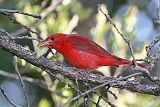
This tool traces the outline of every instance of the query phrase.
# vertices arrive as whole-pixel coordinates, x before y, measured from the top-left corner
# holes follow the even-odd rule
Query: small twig
[[[5,12],[0,12],[1,13],[9,18],[12,22],[17,24],[31,32],[37,35],[39,34],[37,32],[32,30],[29,26],[24,25],[17,21],[12,15]]]
[[[19,22],[14,18],[12,16],[8,16],[9,19],[13,21],[12,22],[17,24],[26,29],[30,32],[35,34],[37,35],[39,34],[35,31],[33,31],[31,27],[24,25]]]
[[[52,56],[52,57],[56,58],[57,57],[55,52],[55,55],[54,52],[53,52],[51,47],[48,47],[50,52],[51,52]]]
[[[23,107],[16,104],[12,101],[11,100],[7,95],[2,87],[0,86],[1,93],[2,93],[8,103],[12,105],[14,107]]]
[[[148,62],[146,59],[135,59],[135,61],[141,61]]]
[[[89,103],[90,99],[89,95],[85,95],[84,98],[84,107],[89,107]]]
[[[101,101],[101,97],[100,95],[96,104],[96,107],[99,107],[100,99]]]
[[[84,97],[84,107],[89,107],[89,103],[90,99],[89,94],[86,94]],[[84,91],[87,91],[90,87],[89,88],[88,83],[83,82],[85,86],[83,87],[85,87]]]
[[[28,96],[27,93],[26,88],[21,75],[18,69],[17,62],[16,64],[17,57],[15,55],[13,58],[13,62],[15,69],[16,72],[19,78],[22,88],[25,98],[26,104],[27,107],[30,107],[29,102]]]
[[[118,98],[115,93],[114,93],[110,90],[108,89],[110,89],[110,85],[109,84],[107,88],[106,86],[106,91],[110,94],[116,99],[118,99]]]
[[[90,102],[93,103],[96,107],[103,107],[99,105],[97,106],[96,106],[97,104],[98,103],[90,99]]]
[[[115,93],[114,93],[110,90],[106,91],[111,94],[115,99],[119,99],[118,98]]]
[[[75,84],[76,82],[76,87],[79,91],[79,86],[77,78]],[[76,102],[76,107],[79,107],[79,98]],[[79,93],[81,92],[77,91],[77,95],[81,94]]]
[[[129,48],[131,55],[133,59],[134,64],[137,66],[138,66],[138,65],[135,60],[134,53],[131,43],[131,41],[119,31],[117,27],[113,22],[109,15],[103,12],[102,8],[101,10],[101,6],[99,3],[98,7],[99,5],[99,9],[106,18],[108,22],[112,25],[113,25],[113,26],[116,30],[117,32],[123,39],[127,44]]]
[[[43,17],[39,15],[37,15],[31,14],[23,12],[19,11],[21,10],[16,10],[4,9],[0,9],[0,14],[1,12],[4,13],[16,13],[21,14],[35,18],[40,19]]]
[[[35,40],[41,42],[45,40],[40,39],[27,36],[23,36],[21,37],[13,37],[13,39],[26,39]]]
[[[98,95],[100,98],[101,99],[102,99],[112,107],[117,107],[113,104],[107,99],[105,97],[95,90],[94,91],[93,90],[94,94]],[[106,90],[108,92],[112,95],[113,95],[114,98],[117,99],[117,96],[115,94],[110,91],[109,90],[110,87],[109,84]],[[86,83],[85,85],[90,89],[92,89],[92,87],[89,87]],[[107,93],[106,92],[106,94],[107,94]],[[97,104],[96,103],[96,105],[97,105]]]

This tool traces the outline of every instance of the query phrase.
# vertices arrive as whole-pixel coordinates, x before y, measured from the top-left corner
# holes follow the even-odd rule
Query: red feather
[[[84,51],[98,56],[103,57],[112,58],[117,60],[121,60],[122,59],[108,52],[104,49],[101,47],[96,43],[88,39],[83,37],[84,36],[78,36],[74,34],[70,34],[72,35],[68,36],[67,41],[72,44],[72,46],[76,49],[81,50],[79,51]]]

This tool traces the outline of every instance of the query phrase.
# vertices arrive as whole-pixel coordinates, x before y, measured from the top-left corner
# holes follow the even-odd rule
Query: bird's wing
[[[88,39],[81,36],[78,36],[73,34],[69,36],[68,35],[67,41],[75,48],[81,51],[84,51],[95,55],[103,57],[107,57],[112,58],[117,60],[121,60],[122,59],[108,52],[104,49],[94,42]]]

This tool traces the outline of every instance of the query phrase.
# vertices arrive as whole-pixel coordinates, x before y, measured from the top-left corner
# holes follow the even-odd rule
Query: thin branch
[[[119,99],[118,98],[115,93],[114,94],[111,90],[107,90],[108,93],[112,95],[115,99]]]
[[[31,27],[24,25],[17,21],[12,15],[5,12],[1,12],[0,10],[0,13],[8,17],[12,22],[17,24],[26,29],[28,30],[26,31],[29,31],[37,35],[39,34],[37,32],[32,30]]]
[[[12,101],[11,100],[5,92],[3,88],[0,86],[0,90],[3,96],[5,97],[6,101],[14,107],[23,107],[16,104]]]
[[[31,27],[24,25],[19,22],[14,18],[10,16],[7,17],[12,21],[12,22],[17,24],[26,29],[28,30],[26,31],[28,31],[37,35],[39,34],[35,31],[33,31]]]
[[[103,84],[102,84],[90,89],[91,90],[88,90],[80,94],[80,95],[73,98],[67,102],[63,104],[58,106],[59,107],[63,107],[68,104],[74,101],[75,101],[83,96],[84,96],[92,92],[95,92],[93,91],[99,88],[101,88],[105,86],[118,81],[125,80],[132,77],[139,75],[139,73],[135,74],[134,74],[118,79],[109,81]]]
[[[0,13],[16,13],[21,14],[35,18],[39,19],[43,18],[39,15],[36,15],[23,12],[19,11],[21,10],[17,10],[5,9],[0,9]]]
[[[99,5],[99,9],[106,18],[109,23],[114,27],[117,32],[123,39],[127,44],[129,48],[131,55],[133,59],[134,64],[137,66],[138,66],[138,65],[135,60],[134,53],[131,43],[131,41],[119,31],[117,27],[112,20],[108,14],[104,13],[102,9],[101,10],[101,6],[99,3],[98,7]]]
[[[34,31],[28,26],[22,25],[20,22],[16,21],[16,19],[12,17],[13,16],[11,15],[15,13],[21,14],[32,17],[38,19],[40,19],[43,18],[39,15],[35,15],[23,12],[19,11],[21,10],[16,10],[4,9],[0,9],[0,13],[1,13],[6,16],[11,20],[14,22],[12,23],[15,23],[23,27],[29,31],[36,34],[37,36],[38,34],[38,33]],[[12,14],[11,14],[11,13],[12,13]]]
[[[90,98],[89,94],[85,94],[87,95],[84,95],[84,107],[89,107],[89,104]],[[89,88],[87,83],[86,82],[82,82],[84,83],[84,92],[88,90]],[[78,100],[77,98],[76,102]]]
[[[84,98],[84,107],[89,107],[90,96],[89,95],[85,95]],[[77,98],[76,102],[78,100]]]
[[[13,62],[15,69],[16,72],[19,78],[22,88],[25,98],[26,104],[27,107],[30,107],[29,102],[28,96],[27,93],[26,88],[21,75],[18,69],[17,62],[16,61],[17,59],[15,55],[13,58]]]
[[[23,36],[21,37],[14,37],[11,39],[26,39],[35,40],[41,42],[45,40],[40,39],[27,36]]]
[[[96,104],[96,107],[99,107],[100,99],[101,101],[101,97],[100,95]]]
[[[75,81],[76,85],[76,87],[79,91],[79,84],[77,78]],[[76,107],[79,107],[79,98],[76,102]],[[81,92],[77,91],[77,95],[81,94],[79,93]]]

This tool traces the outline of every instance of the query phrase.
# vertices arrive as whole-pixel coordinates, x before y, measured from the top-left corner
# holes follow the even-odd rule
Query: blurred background
[[[135,54],[136,59],[143,59],[147,58],[145,48],[155,37],[159,36],[160,32],[160,28],[159,24],[154,22],[158,19],[157,8],[160,4],[160,0],[90,0],[62,0],[62,2],[51,12],[43,19],[35,23],[35,19],[22,15],[14,14],[15,19],[24,25],[32,25],[32,29],[34,30],[44,39],[48,36],[54,33],[76,33],[91,39],[97,43],[110,52],[118,56],[123,58],[132,59],[127,45],[121,37],[116,31],[113,26],[106,22],[106,18],[98,9],[98,4],[101,4],[101,7],[104,12],[109,14],[113,21],[121,32],[131,40]],[[53,107],[58,104],[64,103],[72,98],[78,94],[75,91],[63,84],[59,81],[53,77],[50,78],[46,73],[38,68],[21,59],[17,59],[18,68],[23,76],[29,77],[33,79],[38,79],[43,81],[33,82],[29,82],[25,81],[27,92],[29,97],[29,101],[32,107]],[[0,83],[9,97],[16,103],[20,105],[25,106],[25,102],[23,93],[20,84],[19,80],[14,79],[14,74],[12,78],[10,75],[15,73],[14,67],[12,62],[13,58],[12,54],[0,49]],[[117,89],[113,88],[112,91],[115,92],[119,99],[115,100],[112,96],[108,96],[108,100],[119,107],[160,107],[160,99],[157,97],[135,93],[124,90]],[[0,0],[0,8],[13,9],[17,9],[21,11],[38,15],[45,12],[48,8],[56,0]],[[8,31],[13,34],[16,34],[20,36],[29,36],[37,38],[37,35],[22,30],[22,27],[11,22],[7,17],[0,14],[0,28],[6,29]],[[119,67],[102,67],[97,70],[97,72],[103,75],[108,76],[115,76],[125,69],[122,65]],[[36,46],[38,43],[37,41],[25,40],[17,40],[17,42],[25,47],[30,49],[34,51],[39,51]],[[64,57],[58,53],[57,58],[53,58],[51,53],[46,56],[52,59],[58,63],[63,63]],[[0,107],[11,107],[2,95],[0,95]],[[159,70],[160,66],[157,64],[156,68],[149,72],[153,75],[160,76]],[[46,87],[41,86],[42,82],[47,82],[48,76],[51,84]],[[57,75],[61,78],[74,85],[73,81],[66,78],[61,75]],[[103,107],[107,107],[110,106],[101,99],[100,105]],[[131,70],[127,70],[122,74],[127,75],[133,73]],[[93,100],[96,101],[98,100],[98,96],[90,94]],[[80,107],[84,106],[83,105],[83,98],[81,98],[79,102]],[[70,103],[69,107],[75,107],[75,103]],[[92,103],[90,107],[95,107]],[[154,48],[157,49],[158,45]],[[9,73],[5,75],[6,72]],[[101,92],[103,90],[98,90]]]

